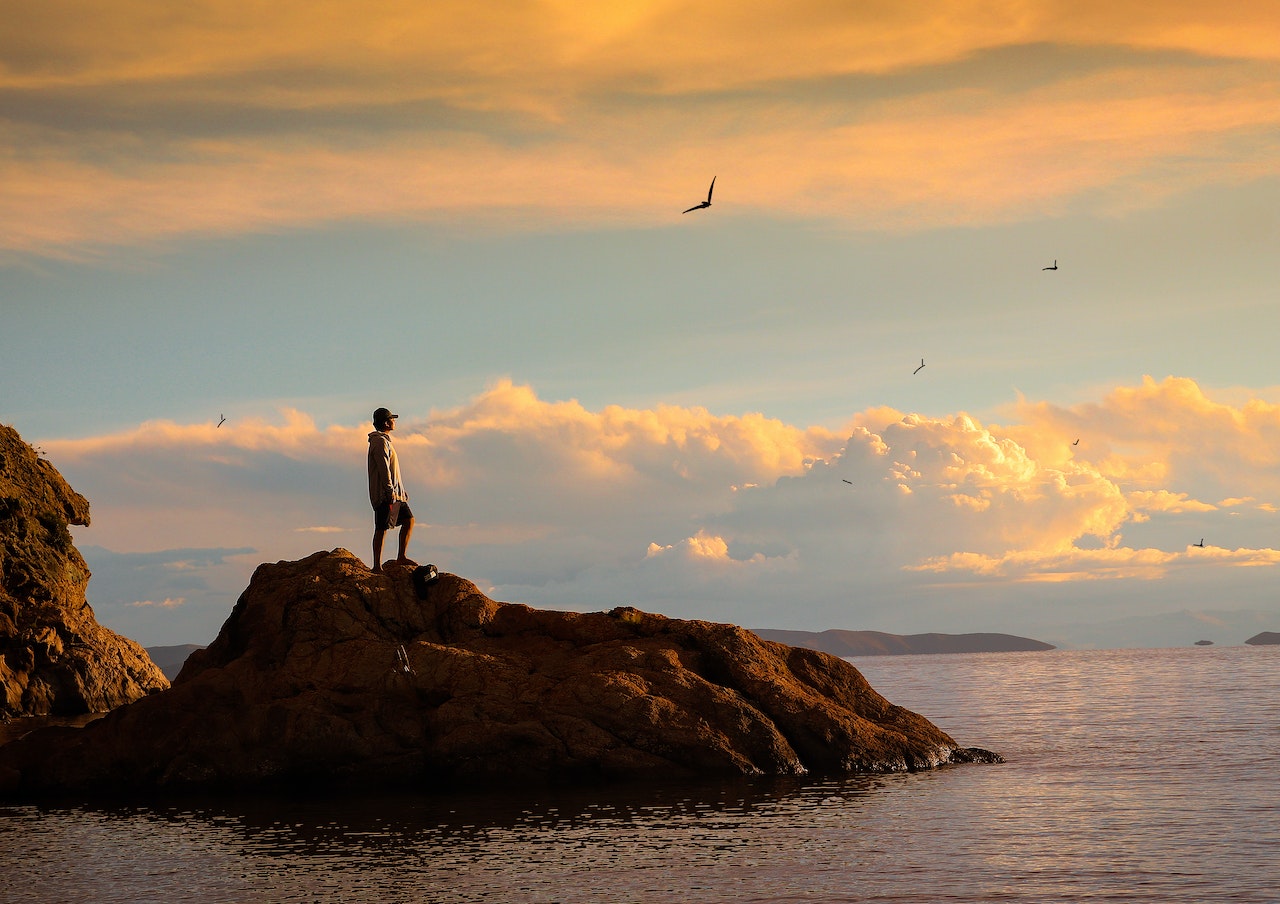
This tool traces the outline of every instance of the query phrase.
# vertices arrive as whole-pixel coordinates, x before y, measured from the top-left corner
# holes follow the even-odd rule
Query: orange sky
[[[1148,206],[1198,186],[1277,174],[1272,134],[1280,123],[1280,14],[1272,4],[1165,3],[1156,17],[1124,4],[1011,3],[887,4],[801,3],[456,4],[374,3],[196,3],[159,13],[151,3],[15,3],[0,41],[0,90],[12,112],[0,140],[0,241],[9,249],[59,254],[83,244],[148,242],[176,235],[230,234],[343,221],[471,217],[489,228],[529,228],[529,224],[651,224],[701,191],[679,175],[708,170],[707,161],[734,161],[721,180],[725,203],[769,215],[823,218],[864,228],[904,229],[1007,221],[1068,209],[1082,198],[1101,210]]]

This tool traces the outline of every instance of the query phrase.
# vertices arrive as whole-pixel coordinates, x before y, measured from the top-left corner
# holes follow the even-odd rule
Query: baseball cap
[[[388,420],[398,418],[398,414],[393,414],[390,410],[384,407],[380,407],[374,411],[372,420],[376,425]]]

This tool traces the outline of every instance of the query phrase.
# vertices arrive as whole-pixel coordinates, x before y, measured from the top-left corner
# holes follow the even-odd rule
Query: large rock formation
[[[376,783],[431,787],[471,783],[568,781],[710,773],[804,773],[809,770],[879,772],[924,769],[954,762],[997,761],[995,754],[963,747],[922,717],[891,704],[874,691],[854,667],[828,654],[771,643],[737,626],[670,619],[629,608],[583,614],[493,602],[466,580],[446,574],[428,586],[426,600],[416,598],[410,571],[393,565],[375,575],[351,552],[339,550],[258,568],[214,644],[192,654],[170,690],[126,706],[81,729],[45,729],[0,749],[0,788],[12,793],[230,786],[317,781],[327,786]]]
[[[0,691],[0,716],[70,714],[106,711],[168,686],[168,682],[139,645],[99,625],[85,597],[90,574],[69,533],[68,524],[88,525],[89,504],[11,428],[0,424]]]
[[[773,629],[757,629],[758,634],[768,640],[819,650],[843,657],[888,655],[1037,651],[1046,651],[1056,649],[1054,645],[1028,638],[1000,633],[977,633],[955,634],[929,633],[909,635],[897,635],[877,631],[832,629],[821,632]]]
[[[1265,631],[1256,634],[1244,642],[1249,645],[1271,645],[1280,644],[1280,632],[1269,632]]]

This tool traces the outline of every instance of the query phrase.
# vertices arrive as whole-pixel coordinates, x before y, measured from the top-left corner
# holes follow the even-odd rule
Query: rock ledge
[[[408,569],[392,566],[375,575],[354,554],[341,549],[259,567],[213,645],[192,654],[170,690],[122,708],[82,729],[47,729],[0,749],[0,790],[13,794],[107,790],[239,787],[318,782],[328,786],[380,784],[427,788],[471,783],[588,781],[709,774],[803,774],[807,772],[897,772],[965,762],[999,762],[998,754],[961,746],[926,719],[884,700],[852,665],[828,654],[769,642],[738,626],[666,618],[627,607],[593,613],[550,611],[491,601],[466,579],[442,573],[419,601]]]

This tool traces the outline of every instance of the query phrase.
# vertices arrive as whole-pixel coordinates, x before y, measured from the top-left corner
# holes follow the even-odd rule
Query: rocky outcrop
[[[258,568],[213,645],[193,653],[169,691],[126,706],[79,730],[46,729],[0,749],[0,787],[12,793],[258,785],[286,782],[320,782],[326,787],[372,783],[426,787],[503,782],[550,782],[723,773],[883,772],[924,769],[948,763],[999,760],[993,753],[962,747],[926,719],[887,702],[849,664],[830,655],[769,642],[738,626],[666,618],[627,607],[596,613],[545,611],[492,601],[463,578],[443,573],[418,600],[409,570],[391,565],[375,575],[353,553],[337,550]]]
[[[821,632],[769,629],[757,629],[758,634],[767,639],[826,652],[843,657],[889,655],[1038,651],[1056,650],[1054,645],[1028,638],[999,633],[977,633],[955,634],[930,633],[909,635],[897,635],[877,631],[832,629]]]
[[[89,503],[72,489],[55,468],[27,445],[13,429],[0,424],[0,691],[0,716],[63,715],[106,711],[167,687],[169,683],[139,645],[99,625],[85,597],[90,574],[69,533],[68,524],[88,525]]]
[[[1280,632],[1264,632],[1256,634],[1244,642],[1249,645],[1271,645],[1280,644]]]

